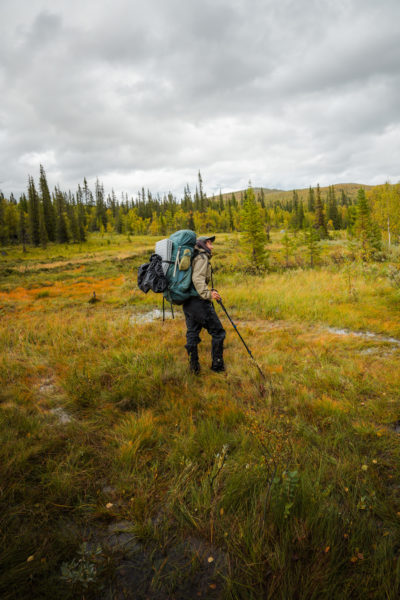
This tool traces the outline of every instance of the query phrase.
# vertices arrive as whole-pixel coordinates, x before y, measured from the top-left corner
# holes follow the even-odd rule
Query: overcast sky
[[[44,165],[50,184],[74,191],[85,176],[92,186],[97,176],[107,189],[134,195],[143,186],[161,194],[170,190],[180,196],[187,182],[193,191],[200,168],[207,194],[244,188],[250,179],[254,186],[287,189],[346,182],[373,184],[400,181],[400,0],[0,0],[0,190],[18,195],[26,188],[28,174],[38,180],[40,163]]]

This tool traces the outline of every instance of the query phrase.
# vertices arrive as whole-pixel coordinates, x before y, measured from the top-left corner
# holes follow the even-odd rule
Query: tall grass
[[[400,591],[399,535],[400,531],[398,392],[400,384],[400,353],[397,345],[382,338],[338,335],[327,326],[400,336],[398,291],[385,276],[385,265],[352,268],[351,274],[331,263],[312,271],[296,269],[251,278],[230,268],[232,257],[228,238],[220,245],[228,267],[217,261],[216,284],[266,377],[263,382],[228,321],[221,315],[227,330],[226,353],[227,374],[217,375],[209,371],[210,341],[205,332],[200,347],[201,377],[188,373],[183,320],[141,323],[131,317],[159,306],[159,298],[135,290],[135,267],[143,260],[147,239],[132,243],[133,260],[111,260],[119,242],[92,251],[94,259],[77,269],[69,264],[69,257],[49,271],[40,271],[41,259],[61,261],[59,247],[45,257],[40,251],[27,274],[9,273],[1,282],[0,409],[1,597],[7,600],[30,598],[106,598],[118,593],[118,569],[148,565],[136,571],[137,584],[129,597],[202,597],[234,599],[270,599],[397,598]],[[129,557],[110,549],[108,525],[128,520],[137,542],[136,555]],[[85,584],[77,566],[88,568],[100,564],[93,581]],[[62,577],[66,565],[74,571],[75,583]],[[101,301],[89,305],[92,288]],[[90,544],[83,560],[82,542]]]

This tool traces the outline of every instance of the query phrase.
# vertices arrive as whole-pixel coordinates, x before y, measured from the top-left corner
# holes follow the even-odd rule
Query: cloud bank
[[[0,66],[0,190],[18,195],[26,188],[28,174],[38,177],[40,163],[45,167],[50,184],[74,190],[85,176],[91,184],[98,176],[108,190],[133,194],[143,186],[161,194],[170,190],[180,196],[186,183],[194,187],[199,168],[208,194],[245,187],[250,179],[255,186],[286,189],[353,181],[371,184],[400,180],[400,46],[398,42],[399,0],[251,0],[203,0],[147,0],[146,4],[137,0],[57,1],[2,0],[0,11],[2,58]]]

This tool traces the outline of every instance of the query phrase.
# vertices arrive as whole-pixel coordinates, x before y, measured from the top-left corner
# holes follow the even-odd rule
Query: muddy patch
[[[145,313],[139,313],[135,314],[130,317],[130,324],[144,324],[151,323],[155,321],[163,321],[163,311],[158,309],[153,310]],[[165,320],[178,319],[182,319],[183,316],[181,312],[174,310],[174,316],[170,310],[166,310],[164,314]]]
[[[352,331],[352,330],[330,327],[325,329],[330,333],[340,336],[354,336],[369,340],[374,340],[376,341],[390,343],[395,345],[400,346],[400,340],[395,338],[382,335],[367,331],[365,332]]]
[[[97,555],[95,561],[101,573],[103,563],[113,567],[103,579],[105,585],[101,586],[96,597],[100,600],[186,600],[190,598],[201,598],[216,600],[222,596],[224,579],[228,572],[228,558],[226,553],[206,541],[196,537],[189,537],[181,541],[173,541],[165,547],[161,548],[152,542],[142,543],[135,534],[135,523],[127,520],[114,521],[104,528],[91,527],[84,534],[86,552],[88,556]]]

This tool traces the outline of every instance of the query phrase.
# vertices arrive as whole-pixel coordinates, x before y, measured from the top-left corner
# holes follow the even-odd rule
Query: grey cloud
[[[54,163],[47,170],[69,184],[86,177],[115,177],[115,189],[119,181],[136,187],[139,176],[157,192],[164,184],[181,191],[187,176],[201,168],[206,185],[215,190],[220,185],[237,187],[252,176],[254,185],[297,187],[326,177],[355,179],[357,173],[366,177],[365,183],[382,173],[399,178],[400,170],[393,158],[398,152],[400,57],[397,30],[400,6],[396,0],[377,3],[372,0],[253,0],[250,4],[240,0],[194,1],[168,0],[97,2],[70,1],[27,3],[24,12],[4,0],[9,16],[6,27],[0,23],[5,58],[0,69],[0,80],[3,91],[0,118],[1,189],[18,192],[25,188],[27,169],[43,156]],[[381,149],[379,157],[373,149],[375,144]]]

